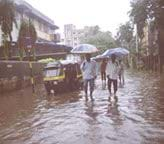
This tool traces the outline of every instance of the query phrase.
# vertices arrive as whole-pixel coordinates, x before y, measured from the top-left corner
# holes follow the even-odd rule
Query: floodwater
[[[100,79],[96,81],[96,89],[94,93],[95,102],[90,101],[86,102],[83,96],[83,91],[78,91],[71,93],[62,94],[55,96],[46,96],[43,86],[38,86],[36,95],[32,95],[30,88],[6,95],[0,95],[0,144],[164,144],[164,80],[155,74],[148,74],[129,72],[126,75],[126,83],[124,87],[120,86],[118,92],[118,102],[108,102],[108,91],[102,89],[101,83]]]

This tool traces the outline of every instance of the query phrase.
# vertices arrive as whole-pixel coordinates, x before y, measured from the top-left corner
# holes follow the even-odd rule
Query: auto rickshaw
[[[52,62],[47,64],[44,69],[44,79],[43,79],[46,90],[48,94],[52,93],[56,93],[66,91],[71,91],[76,90],[82,87],[82,75],[80,67],[80,64],[74,61],[70,60],[59,60],[61,61]]]

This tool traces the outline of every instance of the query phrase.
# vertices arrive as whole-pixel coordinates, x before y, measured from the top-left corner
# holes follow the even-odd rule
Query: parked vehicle
[[[56,93],[66,91],[71,91],[79,89],[81,86],[82,88],[82,74],[80,68],[80,64],[74,61],[70,60],[59,60],[61,61],[52,62],[47,64],[44,69],[44,83],[47,93],[50,94],[51,92]]]

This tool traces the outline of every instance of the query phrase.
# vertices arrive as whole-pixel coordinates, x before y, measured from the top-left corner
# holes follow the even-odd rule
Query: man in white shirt
[[[117,85],[118,71],[119,70],[118,63],[116,61],[116,56],[113,54],[111,57],[111,62],[110,60],[107,64],[106,73],[108,80],[108,89],[111,97],[112,92],[111,94],[111,86],[113,83],[114,93],[115,97],[116,95],[117,89]],[[110,97],[109,98],[110,100]]]
[[[84,85],[85,97],[87,101],[88,99],[88,95],[87,97],[88,89],[88,83],[90,87],[90,97],[92,101],[93,99],[92,95],[94,88],[94,81],[97,75],[97,68],[96,63],[95,61],[90,59],[91,55],[90,54],[86,54],[86,59],[81,65],[82,74],[83,74]]]

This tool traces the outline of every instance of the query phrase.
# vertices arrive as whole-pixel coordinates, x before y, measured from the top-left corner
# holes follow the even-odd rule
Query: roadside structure
[[[35,48],[36,54],[41,55],[45,53],[46,55],[50,53],[61,52],[62,52],[66,49],[67,52],[67,47],[64,45],[59,45],[56,43],[60,42],[60,35],[55,31],[60,28],[54,23],[54,21],[42,13],[27,2],[24,0],[14,0],[14,1],[16,8],[16,14],[17,28],[14,26],[12,31],[13,45],[11,49],[12,56],[18,56],[18,50],[17,41],[20,27],[23,20],[30,21],[32,22],[36,30],[37,34],[37,40]],[[3,53],[1,48],[0,51],[0,57],[3,57]],[[0,45],[2,45],[2,38],[0,34]],[[1,29],[0,32],[1,34]],[[51,53],[50,56],[52,55]]]

